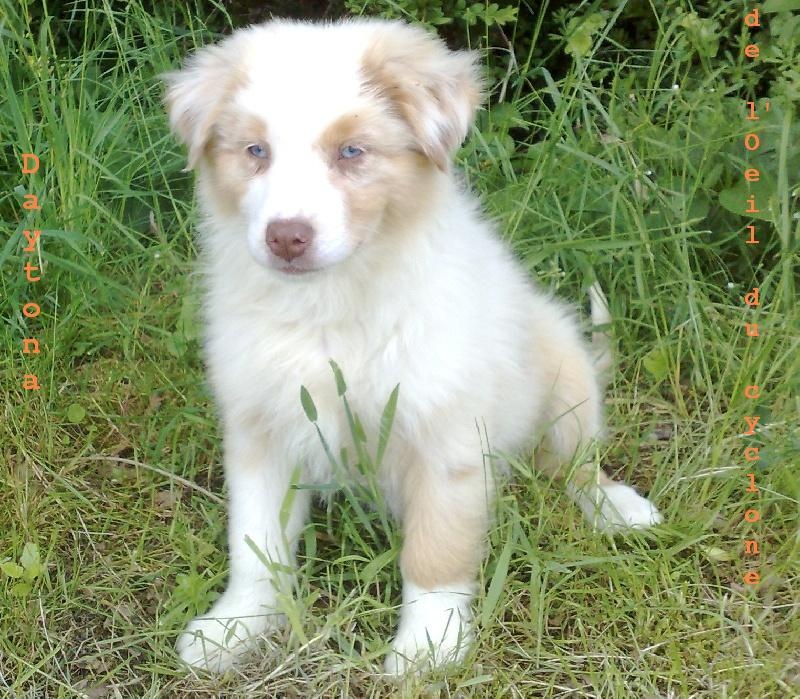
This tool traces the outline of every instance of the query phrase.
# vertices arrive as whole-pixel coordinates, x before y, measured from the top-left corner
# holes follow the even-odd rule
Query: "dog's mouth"
[[[304,268],[289,264],[281,267],[277,267],[278,271],[288,275],[301,275],[309,273],[316,271],[315,269],[308,268]]]

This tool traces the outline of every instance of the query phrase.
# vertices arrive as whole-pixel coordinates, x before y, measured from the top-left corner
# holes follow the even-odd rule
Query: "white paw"
[[[643,529],[661,523],[663,519],[656,507],[647,499],[637,494],[634,489],[624,484],[611,484],[613,485],[587,487],[581,490],[570,488],[570,494],[588,519],[598,531],[613,532],[628,529]]]
[[[384,665],[385,672],[394,675],[400,675],[412,670],[419,672],[430,666],[440,666],[462,660],[473,640],[472,617],[470,606],[473,594],[473,585],[455,585],[443,586],[433,591],[425,590],[406,582],[403,589],[404,601],[398,631]]]
[[[176,649],[183,662],[195,668],[221,674],[232,666],[254,647],[259,635],[280,625],[284,618],[265,604],[260,604],[253,594],[231,594],[227,591],[207,613],[196,618],[189,624],[176,641]]]

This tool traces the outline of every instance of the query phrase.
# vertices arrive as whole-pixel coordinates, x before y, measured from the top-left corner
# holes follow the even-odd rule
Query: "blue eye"
[[[247,152],[255,158],[264,159],[268,158],[268,152],[267,148],[259,144],[254,144],[247,147]]]
[[[339,154],[340,158],[347,159],[352,159],[357,157],[363,154],[364,150],[356,146],[350,145],[346,145],[341,148]]]

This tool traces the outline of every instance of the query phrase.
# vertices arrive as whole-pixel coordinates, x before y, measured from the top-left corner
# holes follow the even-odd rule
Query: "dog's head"
[[[481,87],[473,53],[450,51],[439,38],[420,28],[400,23],[367,20],[325,24],[276,21],[236,32],[220,44],[200,49],[181,70],[167,75],[167,105],[173,130],[188,147],[188,168],[197,168],[214,214],[236,225],[245,225],[249,251],[260,264],[289,275],[315,271],[342,261],[379,232],[414,216],[426,203],[437,174],[448,170],[451,157],[465,137],[480,99]]]

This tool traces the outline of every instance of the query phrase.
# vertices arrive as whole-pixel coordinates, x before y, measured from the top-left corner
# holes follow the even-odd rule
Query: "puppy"
[[[451,158],[467,133],[482,96],[475,54],[448,50],[442,41],[417,26],[379,20],[349,20],[331,24],[273,21],[238,31],[217,45],[201,49],[178,71],[165,76],[171,129],[188,148],[188,168],[197,170],[197,198],[203,214],[200,235],[206,272],[206,359],[224,430],[224,463],[228,488],[230,575],[227,588],[208,613],[192,621],[176,643],[181,659],[193,667],[223,672],[280,622],[279,590],[290,589],[295,548],[309,511],[309,490],[293,484],[329,484],[332,470],[317,433],[300,406],[300,386],[306,386],[318,409],[318,424],[335,455],[351,438],[328,362],[335,359],[349,384],[348,395],[368,434],[377,436],[382,409],[396,384],[401,388],[392,432],[377,478],[389,507],[402,526],[402,606],[399,625],[384,666],[389,674],[462,659],[473,637],[471,605],[487,527],[496,466],[480,437],[484,433],[495,454],[517,454],[541,442],[534,463],[547,474],[571,474],[568,491],[598,528],[644,527],[661,521],[657,509],[628,486],[612,481],[588,459],[601,430],[601,392],[594,358],[569,310],[533,287],[530,280],[451,171]],[[594,288],[594,321],[609,321],[600,291]]]

